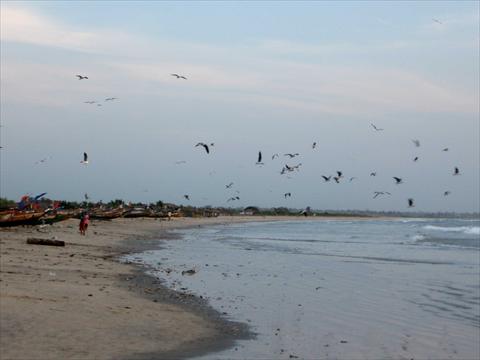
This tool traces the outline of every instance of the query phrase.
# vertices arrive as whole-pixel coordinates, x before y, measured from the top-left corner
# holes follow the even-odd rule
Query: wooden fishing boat
[[[55,210],[51,211],[45,212],[43,216],[39,218],[36,222],[38,224],[51,224],[69,219],[73,217],[74,216],[74,212],[72,211],[60,210]]]
[[[126,211],[122,208],[115,208],[117,209],[107,210],[102,210],[98,209],[93,211],[89,214],[91,219],[102,220],[109,220],[121,217],[124,213]]]
[[[134,208],[127,210],[123,215],[123,217],[128,218],[148,217],[155,217],[155,213],[152,210],[143,208]]]
[[[37,211],[33,210],[23,211],[12,209],[13,210],[0,211],[0,227],[10,226],[27,225],[34,225],[38,219],[39,219],[44,215],[44,211]]]

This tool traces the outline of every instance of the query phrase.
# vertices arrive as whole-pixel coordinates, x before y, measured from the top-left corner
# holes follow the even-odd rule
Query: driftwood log
[[[28,238],[27,240],[27,244],[43,245],[52,246],[65,246],[65,242],[60,240],[55,240],[36,238]]]

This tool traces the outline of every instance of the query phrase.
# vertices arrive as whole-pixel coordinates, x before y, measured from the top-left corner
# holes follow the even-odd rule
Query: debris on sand
[[[182,271],[182,275],[193,275],[197,272],[196,271],[195,269],[188,269],[190,270],[186,270]]]

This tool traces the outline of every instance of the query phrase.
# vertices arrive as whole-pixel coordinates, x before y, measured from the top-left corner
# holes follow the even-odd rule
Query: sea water
[[[206,359],[265,359],[300,358],[377,359],[381,358],[410,359],[478,359],[480,332],[480,221],[456,219],[330,220],[307,220],[303,221],[257,222],[181,230],[182,239],[164,242],[164,249],[146,252],[140,255],[140,261],[151,268],[150,273],[166,281],[166,285],[179,291],[192,293],[208,298],[211,305],[229,319],[247,323],[256,335],[254,339],[238,341],[234,348],[202,357]],[[195,269],[191,276],[181,271]],[[129,260],[139,259],[138,253]]]

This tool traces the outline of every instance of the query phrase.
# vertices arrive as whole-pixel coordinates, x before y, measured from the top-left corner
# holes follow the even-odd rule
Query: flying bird
[[[210,151],[209,152],[209,148],[208,145],[202,142],[200,142],[196,144],[195,147],[201,146],[204,147],[205,150],[208,155]]]
[[[351,182],[355,179],[357,178],[355,177],[351,177],[349,180],[349,182]]]
[[[392,178],[396,181],[396,183],[397,185],[403,183],[401,178],[395,177]]]
[[[89,200],[89,197],[87,193],[85,193],[84,196],[85,200]]]
[[[334,179],[337,184],[340,183],[339,179],[340,181],[340,176],[336,176],[338,177],[334,177]]]
[[[280,154],[276,153],[272,155],[272,160],[273,160],[277,157],[279,157],[279,155]]]
[[[174,163],[178,165],[186,163],[186,161],[182,160],[181,161],[177,161]]]
[[[375,191],[374,194],[373,200],[374,199],[381,195],[391,195],[391,193],[389,192],[379,191]]]
[[[454,170],[454,174],[452,175],[460,175],[460,172],[458,167],[455,167]]]
[[[375,176],[378,174],[376,172],[372,172],[371,171],[370,176]]]
[[[83,161],[81,161],[81,163],[86,164],[88,164],[88,155],[85,151],[83,154]]]
[[[226,187],[227,188],[231,188],[234,183],[232,182],[228,183],[230,184],[225,185]]]
[[[88,79],[88,77],[87,76],[77,75],[75,76],[78,77],[78,80]]]
[[[83,103],[89,104],[93,104],[97,102],[92,100],[90,101],[86,101]]]
[[[330,181],[332,176],[327,176],[329,177],[325,176],[322,175],[322,178],[326,181],[324,182],[329,182]]]
[[[375,125],[371,123],[371,126],[375,129],[373,130],[379,131],[383,131],[384,129],[383,128],[379,128],[375,126]]]
[[[443,149],[441,150],[445,152],[449,151],[449,148],[445,148]]]
[[[232,197],[227,200],[227,202],[231,201],[240,200],[240,197],[236,196],[234,197]]]
[[[284,154],[284,156],[289,156],[287,157],[293,158],[299,155],[299,153],[292,154],[290,153],[286,153],[288,154]]]
[[[338,176],[338,178],[342,178],[343,176],[343,175],[342,171],[336,171]]]
[[[106,98],[105,101],[112,101],[117,99],[119,98],[111,97],[110,98]]]
[[[256,164],[259,165],[263,165],[262,160],[262,154],[260,150],[258,153],[258,156]]]
[[[416,147],[420,147],[420,141],[416,139],[413,139],[412,141]]]
[[[190,200],[189,195],[186,194],[182,196],[187,200]]]
[[[317,142],[313,142],[312,147],[312,149],[315,149],[317,145]]]
[[[177,78],[178,79],[183,79],[187,80],[188,79],[184,76],[177,74],[171,74],[171,76],[173,76]]]
[[[443,25],[443,21],[442,23],[440,20],[433,18],[432,17],[432,21],[437,23]]]
[[[418,161],[419,157],[418,156],[414,158],[413,161],[416,162]]]
[[[413,198],[409,198],[408,201],[408,207],[414,207],[414,200]]]
[[[289,192],[284,194],[285,200],[287,197],[291,197],[291,193]]]
[[[47,158],[44,158],[40,160],[36,162],[34,163],[36,164],[45,163],[47,160]]]
[[[447,196],[451,194],[451,192],[449,191],[445,191],[444,194],[444,196]]]

